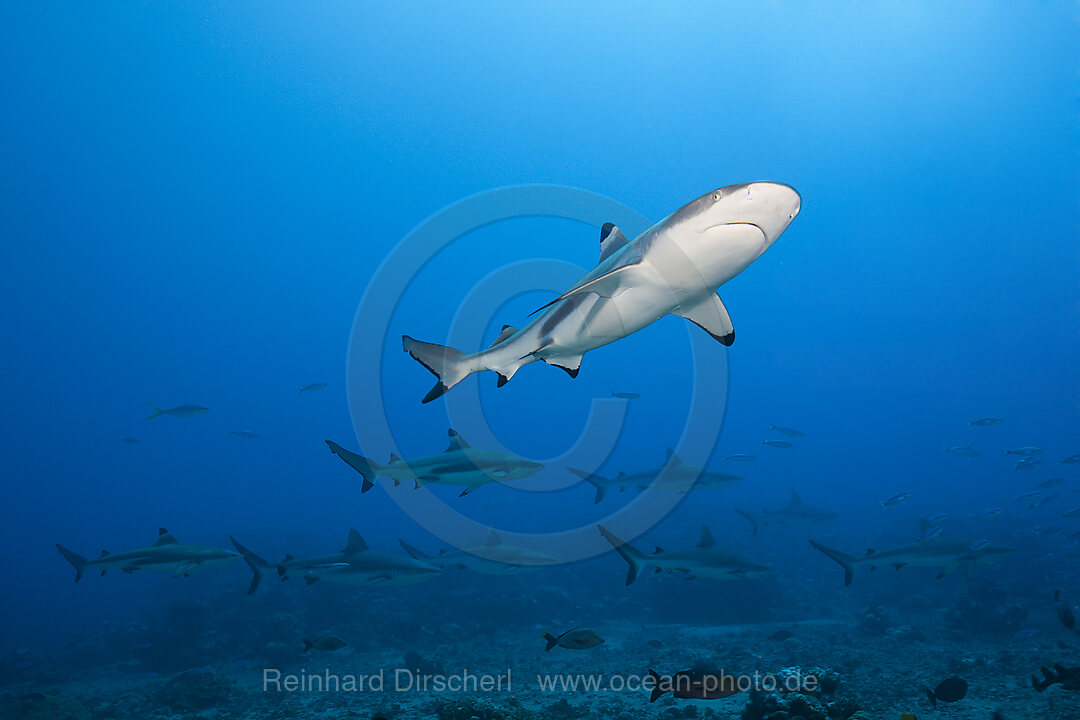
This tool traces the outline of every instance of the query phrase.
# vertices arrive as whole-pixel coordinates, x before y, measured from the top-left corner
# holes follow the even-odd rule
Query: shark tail
[[[852,582],[854,574],[854,562],[855,558],[844,553],[831,549],[812,540],[809,541],[811,545],[839,564],[844,568],[845,576],[844,578],[845,586],[850,586]]]
[[[547,632],[543,632],[541,637],[546,640],[547,644],[545,648],[545,652],[549,651],[558,645],[559,641],[557,637]]]
[[[266,572],[273,567],[259,556],[242,545],[234,538],[230,536],[230,540],[234,546],[241,554],[252,571],[253,575],[247,594],[250,595],[255,593],[259,586]]]
[[[78,582],[81,578],[88,562],[87,559],[58,544],[56,546],[59,552],[65,559],[69,561],[76,570],[75,582]]]
[[[326,443],[333,454],[337,455],[347,464],[363,476],[363,482],[361,492],[366,493],[375,486],[374,481],[380,469],[377,465],[366,458],[346,450],[336,443],[327,439]]]
[[[311,650],[315,643],[307,638],[301,638],[301,642],[303,643],[304,647],[301,654],[307,653]]]
[[[469,375],[481,369],[475,362],[470,362],[470,356],[456,349],[436,344],[419,341],[407,335],[402,335],[403,349],[438,378],[438,382],[423,399],[421,403],[427,403],[441,396]],[[506,383],[508,378],[500,373],[499,383],[500,387]]]
[[[596,492],[594,500],[594,504],[599,504],[603,499],[607,488],[603,483],[604,478],[588,472],[570,467],[566,468],[573,474],[585,480],[594,486]]]
[[[635,581],[644,563],[642,553],[620,539],[601,525],[597,525],[598,530],[628,564],[628,572],[625,585],[629,586]]]
[[[662,687],[662,678],[656,671],[650,668],[648,671],[652,686],[652,690],[650,699],[650,703],[655,702],[656,700],[667,692],[667,688]]]
[[[750,522],[753,528],[752,537],[756,538],[758,533],[758,517],[752,513],[738,508],[734,508],[735,512],[742,516]]]
[[[162,409],[157,406],[150,403],[146,403],[154,410],[154,414],[144,419],[152,419],[157,417],[166,413],[166,411]]]

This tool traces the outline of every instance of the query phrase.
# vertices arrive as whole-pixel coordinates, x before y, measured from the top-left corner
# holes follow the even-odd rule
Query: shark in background
[[[741,476],[686,464],[669,448],[665,465],[652,469],[631,473],[620,472],[613,479],[571,467],[566,469],[590,483],[595,489],[594,504],[599,504],[604,498],[607,491],[611,489],[622,491],[628,489],[643,490],[650,487],[661,490],[680,492],[687,492],[693,489],[714,489],[730,486],[742,480]]]
[[[907,566],[940,567],[939,579],[958,568],[966,575],[970,575],[979,561],[984,561],[1015,552],[1015,548],[991,542],[942,537],[938,535],[931,536],[930,531],[934,529],[928,521],[920,520],[920,536],[928,539],[884,550],[868,549],[867,554],[861,557],[855,557],[827,547],[811,539],[812,546],[843,567],[845,587],[851,585],[856,567],[867,566],[872,571],[879,566],[891,565],[898,571]]]
[[[801,197],[789,186],[770,182],[754,182],[715,189],[684,206],[630,241],[611,222],[602,226],[599,263],[567,291],[535,312],[536,317],[520,330],[507,324],[491,346],[473,354],[403,335],[403,349],[438,378],[436,384],[423,399],[424,404],[438,398],[469,375],[486,369],[496,372],[500,388],[524,365],[540,360],[565,370],[571,377],[577,377],[584,354],[639,331],[668,313],[689,319],[727,347],[734,343],[734,328],[728,312],[715,291],[743,271],[778,239],[800,211]]]
[[[397,487],[403,480],[412,480],[417,488],[429,483],[464,486],[461,496],[467,495],[483,485],[495,482],[504,482],[526,478],[544,469],[544,465],[506,452],[472,448],[455,430],[449,429],[449,446],[443,453],[407,460],[392,454],[386,464],[381,465],[348,450],[329,440],[325,441],[332,453],[339,456],[347,464],[363,476],[362,493],[372,489],[376,476],[389,476]]]
[[[252,570],[253,578],[248,590],[249,595],[255,592],[266,575],[275,572],[282,581],[293,575],[301,575],[309,585],[321,580],[337,584],[360,585],[397,585],[412,584],[426,580],[442,572],[439,567],[407,557],[372,551],[357,530],[350,529],[345,547],[338,553],[297,559],[288,554],[281,563],[271,564],[241,544],[234,538],[229,538]]]
[[[456,567],[486,574],[504,575],[539,569],[543,567],[557,564],[559,560],[553,556],[537,551],[505,543],[494,529],[490,529],[487,539],[483,545],[451,551],[442,550],[436,556],[429,556],[399,538],[402,547],[413,559],[443,568]]]
[[[109,570],[120,570],[128,574],[143,571],[168,573],[175,577],[190,576],[194,571],[227,565],[241,556],[231,551],[210,547],[180,543],[173,535],[163,528],[159,528],[158,540],[149,547],[114,553],[103,550],[99,558],[87,559],[57,543],[56,548],[76,569],[75,583],[79,581],[86,570],[99,570],[102,576]]]
[[[599,524],[599,531],[629,565],[626,586],[635,581],[642,569],[651,566],[659,573],[666,570],[672,573],[681,573],[688,581],[699,577],[717,580],[748,579],[759,577],[771,572],[770,568],[754,563],[738,554],[718,547],[708,527],[703,524],[700,542],[693,548],[669,552],[657,547],[653,555],[646,555],[622,540]]]
[[[838,517],[836,513],[805,503],[796,491],[792,490],[790,501],[788,505],[772,510],[763,510],[759,515],[735,507],[735,512],[748,520],[753,528],[753,537],[757,537],[759,525],[803,526],[828,524]]]

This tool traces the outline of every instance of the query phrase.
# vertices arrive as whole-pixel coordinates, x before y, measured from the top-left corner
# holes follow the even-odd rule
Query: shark
[[[604,527],[598,524],[599,531],[629,565],[626,581],[627,586],[633,583],[642,569],[649,566],[654,567],[656,572],[682,573],[686,579],[706,578],[720,580],[757,578],[771,572],[770,568],[752,562],[736,553],[718,547],[708,527],[703,525],[699,543],[693,548],[668,552],[658,547],[653,555],[646,555],[617,537]]]
[[[423,399],[424,404],[438,398],[473,373],[489,370],[498,374],[498,387],[504,386],[522,366],[541,360],[577,377],[584,354],[639,331],[667,314],[680,316],[697,325],[726,347],[733,344],[735,335],[730,315],[717,294],[718,288],[742,272],[776,242],[801,209],[800,195],[788,185],[771,182],[751,182],[719,188],[694,199],[630,241],[612,222],[601,227],[599,263],[568,290],[533,313],[536,317],[520,329],[506,324],[490,347],[472,354],[403,335],[403,349],[438,378],[436,383]]]
[[[449,445],[443,453],[409,460],[404,460],[392,453],[387,463],[382,465],[347,450],[331,440],[325,441],[332,453],[338,455],[343,461],[363,476],[362,493],[372,489],[376,476],[383,475],[392,478],[396,487],[403,480],[413,480],[417,488],[430,483],[465,486],[460,495],[464,496],[489,483],[510,481],[528,477],[544,469],[544,465],[507,452],[473,448],[455,430],[449,429]]]
[[[79,581],[86,570],[99,570],[103,576],[109,570],[120,570],[126,573],[145,571],[168,573],[175,577],[186,577],[198,570],[223,566],[237,559],[240,555],[231,551],[210,547],[180,543],[170,532],[160,527],[157,540],[152,546],[122,552],[112,553],[103,550],[99,558],[87,559],[57,543],[56,548],[62,556],[70,562],[76,571],[75,583]]]
[[[774,525],[797,526],[826,524],[836,519],[838,515],[830,511],[805,503],[796,491],[792,490],[791,499],[788,505],[774,510],[763,510],[759,515],[735,507],[735,512],[747,519],[753,527],[753,537],[757,536],[759,525]]]
[[[435,556],[429,556],[399,538],[400,545],[414,559],[443,568],[452,567],[488,574],[504,575],[534,570],[560,563],[557,558],[541,552],[504,543],[498,534],[494,529],[490,529],[487,539],[483,545],[452,551],[441,551]]]
[[[293,575],[303,576],[308,586],[322,580],[338,584],[361,585],[403,585],[421,582],[441,573],[441,568],[412,558],[372,551],[357,530],[350,529],[345,547],[339,553],[298,559],[288,554],[281,563],[275,564],[270,563],[239,543],[235,538],[229,538],[252,570],[253,578],[248,590],[249,595],[256,591],[267,573],[275,572],[283,582]]]
[[[687,492],[691,489],[712,489],[730,486],[742,480],[741,476],[685,464],[672,449],[667,449],[667,463],[660,467],[633,473],[620,472],[616,477],[609,478],[571,467],[567,469],[572,473],[592,484],[595,490],[594,504],[599,504],[609,489],[623,490],[631,488],[641,491],[652,486],[657,489],[680,492]],[[668,472],[661,475],[666,467]]]
[[[960,539],[929,535],[933,528],[927,520],[920,520],[920,536],[928,539],[880,551],[869,549],[863,557],[855,557],[827,547],[811,539],[810,544],[843,567],[845,587],[851,585],[856,567],[867,566],[872,571],[879,566],[891,565],[898,571],[907,566],[937,567],[941,569],[937,577],[941,579],[958,567],[968,576],[979,562],[1015,552],[1015,548],[992,542],[976,542],[969,539]]]

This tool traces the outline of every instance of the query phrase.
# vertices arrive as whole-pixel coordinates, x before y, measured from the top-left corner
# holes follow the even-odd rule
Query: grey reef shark
[[[620,539],[604,527],[597,525],[599,531],[629,565],[626,585],[632,584],[642,569],[652,566],[658,574],[666,569],[670,574],[679,573],[686,579],[707,578],[716,580],[749,579],[759,577],[771,572],[770,568],[754,563],[738,554],[718,547],[708,527],[703,525],[699,543],[693,548],[668,552],[658,547],[652,555],[647,555]]]
[[[241,557],[234,552],[217,548],[181,543],[164,528],[159,528],[158,540],[149,547],[114,553],[103,550],[99,558],[87,559],[58,544],[56,546],[61,555],[76,568],[75,582],[79,581],[86,570],[99,570],[103,576],[109,570],[120,570],[126,573],[145,571],[168,573],[175,577],[188,576],[198,570],[223,566]]]
[[[728,312],[716,292],[719,287],[741,273],[778,239],[800,211],[801,198],[790,186],[769,182],[754,182],[715,189],[684,206],[630,241],[610,222],[601,228],[599,263],[567,291],[533,313],[536,317],[521,329],[506,325],[491,346],[473,354],[403,336],[403,349],[437,377],[436,384],[423,399],[424,404],[438,398],[470,374],[488,369],[497,373],[500,388],[524,365],[540,360],[563,369],[572,377],[577,377],[584,354],[634,333],[670,313],[693,321],[726,347],[734,343],[734,329]]]
[[[495,482],[505,482],[528,477],[544,469],[545,465],[503,451],[472,448],[455,430],[449,429],[449,447],[440,454],[405,460],[392,453],[386,465],[381,465],[348,450],[329,440],[325,441],[332,452],[363,476],[362,493],[372,489],[376,476],[383,475],[392,478],[396,487],[404,480],[413,480],[416,489],[428,483],[465,486],[460,495],[467,495],[483,485]]]

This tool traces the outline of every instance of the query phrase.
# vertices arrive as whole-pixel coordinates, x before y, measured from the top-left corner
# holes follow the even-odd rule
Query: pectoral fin
[[[597,277],[588,280],[577,285],[558,297],[539,308],[529,315],[536,314],[556,303],[567,298],[580,293],[590,292],[605,297],[610,297],[618,293],[623,281],[624,273],[635,268],[638,262],[625,265],[621,265]]]
[[[728,312],[717,294],[711,292],[708,297],[696,304],[688,307],[684,306],[673,310],[671,314],[681,316],[697,325],[709,333],[712,337],[725,346],[731,346],[734,341],[734,328]]]

